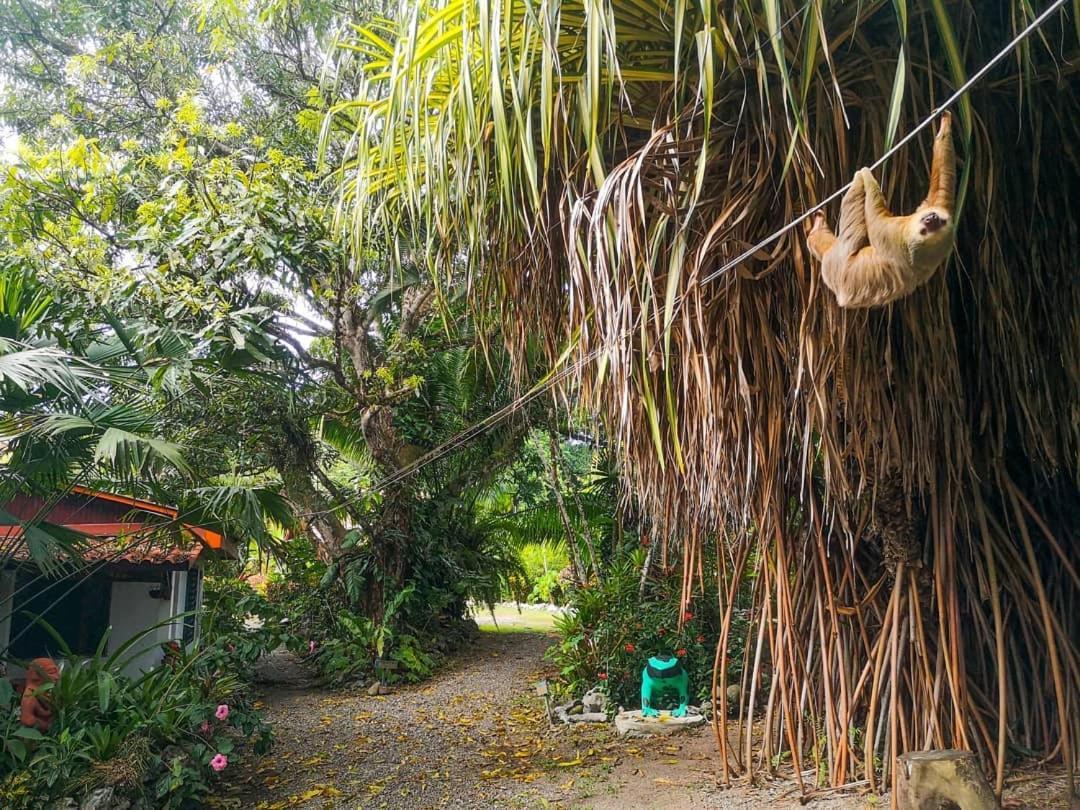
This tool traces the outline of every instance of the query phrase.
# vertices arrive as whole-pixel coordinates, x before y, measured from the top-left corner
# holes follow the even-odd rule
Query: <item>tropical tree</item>
[[[47,1],[0,9],[0,27],[9,32],[2,119],[19,133],[19,146],[0,185],[0,208],[7,216],[0,238],[0,259],[45,280],[85,316],[54,326],[61,337],[94,332],[139,334],[140,345],[169,343],[171,362],[139,356],[169,440],[185,446],[184,462],[194,475],[171,494],[201,514],[246,515],[266,505],[268,519],[281,515],[268,496],[279,489],[322,558],[338,574],[350,569],[349,594],[376,620],[439,543],[414,543],[413,515],[435,499],[423,476],[404,475],[448,428],[506,398],[505,358],[462,356],[475,337],[455,284],[434,284],[428,276],[392,260],[407,258],[409,245],[390,241],[353,256],[333,226],[333,197],[317,163],[318,129],[325,101],[317,86],[322,44],[335,18],[364,10],[350,4],[265,3],[257,6],[133,3],[110,9],[79,3],[61,15]],[[447,501],[458,504],[438,519],[468,527],[475,493],[511,459],[523,430],[491,431],[493,458],[466,453],[426,467],[425,474],[442,480]],[[343,92],[354,88],[357,74],[341,69],[336,77]],[[123,398],[120,391],[102,392],[109,407]]]
[[[687,605],[700,589],[693,574],[706,542],[720,542],[726,562],[715,696],[724,774],[774,769],[786,751],[801,782],[808,763],[833,786],[864,778],[888,786],[896,754],[926,747],[975,748],[993,772],[1000,796],[1006,766],[1024,751],[1074,767],[1080,740],[1079,558],[1076,544],[1080,387],[1080,290],[1074,270],[1079,230],[1066,196],[1079,180],[1077,90],[1068,67],[1079,57],[1076,33],[1063,14],[1044,15],[1033,35],[1013,41],[1038,13],[1030,2],[761,3],[444,1],[402,4],[398,21],[355,27],[341,45],[338,74],[364,73],[359,93],[332,108],[324,126],[330,143],[351,137],[340,175],[342,220],[358,255],[389,238],[419,241],[435,281],[465,271],[477,317],[498,313],[503,338],[520,363],[536,349],[574,371],[565,386],[604,418],[631,492],[668,553],[681,557]],[[958,113],[961,159],[957,250],[948,267],[917,293],[880,311],[842,311],[822,284],[794,221],[937,112],[947,99]],[[747,568],[753,567],[757,648],[743,678],[738,725],[764,711],[761,733],[745,733],[742,751],[728,746],[723,664],[734,595]],[[886,162],[883,178],[892,204],[907,209],[926,187],[929,138],[919,137]],[[970,88],[964,83],[1004,50],[1006,58]]]

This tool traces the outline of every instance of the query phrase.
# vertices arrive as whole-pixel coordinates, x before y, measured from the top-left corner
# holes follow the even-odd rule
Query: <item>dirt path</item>
[[[276,810],[330,807],[397,810],[495,808],[662,808],[678,810],[799,806],[786,781],[751,792],[718,789],[715,774],[715,747],[710,731],[668,740],[628,741],[616,738],[610,726],[549,727],[533,683],[545,674],[542,656],[551,639],[540,633],[482,633],[469,651],[425,684],[399,688],[389,696],[370,697],[364,692],[318,690],[295,661],[277,659],[270,669],[278,683],[264,689],[262,699],[277,736],[276,748],[216,802],[219,806]],[[867,806],[860,800],[848,799],[845,808]]]
[[[755,788],[718,786],[716,746],[709,726],[697,734],[641,741],[617,739],[610,725],[550,727],[533,683],[546,673],[541,654],[552,640],[541,633],[483,632],[467,652],[424,685],[400,688],[388,696],[370,697],[363,691],[330,691],[313,688],[310,674],[294,659],[274,657],[266,670],[277,683],[264,689],[262,699],[277,736],[275,749],[211,803],[218,808],[268,810],[331,807],[370,810],[470,809],[474,808],[632,810],[741,810],[801,807],[791,781],[761,782]],[[816,810],[845,810],[887,806],[887,800],[849,795],[828,797],[811,802]],[[1063,787],[1054,782],[1023,782],[1030,808],[1060,806],[1036,800],[1062,795]]]

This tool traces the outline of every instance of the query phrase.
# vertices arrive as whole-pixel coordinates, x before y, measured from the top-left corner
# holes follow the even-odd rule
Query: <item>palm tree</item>
[[[291,525],[292,515],[279,494],[271,488],[237,481],[210,480],[191,468],[181,446],[163,437],[168,431],[167,408],[227,368],[219,353],[172,328],[127,322],[104,310],[99,326],[83,324],[44,285],[17,267],[0,269],[0,489],[0,524],[22,526],[17,538],[0,540],[0,565],[24,546],[34,562],[46,572],[56,572],[69,563],[78,563],[86,538],[40,518],[22,522],[2,508],[15,493],[35,493],[51,500],[78,484],[179,503],[185,520],[228,532],[231,536],[249,538],[266,550],[275,547],[269,524]],[[215,329],[203,333],[212,342]]]
[[[958,101],[960,170],[957,251],[947,267],[913,295],[881,310],[838,309],[795,229],[729,268],[727,263],[841,186],[918,124],[1036,16],[1031,2],[749,0],[725,4],[636,0],[443,0],[404,4],[399,22],[353,29],[341,44],[339,76],[359,67],[366,77],[359,94],[332,108],[325,136],[350,142],[341,171],[341,211],[357,251],[403,232],[425,238],[431,271],[466,263],[477,312],[496,302],[505,341],[520,355],[538,345],[552,362],[577,359],[576,394],[605,418],[637,502],[693,572],[705,541],[723,543],[729,581],[721,607],[725,615],[746,568],[753,568],[757,649],[743,679],[740,746],[729,746],[724,712],[716,713],[724,773],[769,769],[787,750],[798,775],[811,765],[834,786],[862,778],[887,787],[897,753],[925,748],[976,749],[1002,789],[1005,767],[1021,750],[1064,763],[1071,778],[1080,739],[1080,547],[1067,541],[1080,529],[1080,289],[1075,274],[1080,235],[1068,190],[1080,184],[1077,34],[1058,13]],[[910,210],[927,184],[929,137],[914,140],[885,165],[882,181],[893,204]],[[695,579],[687,575],[684,599],[694,599]]]

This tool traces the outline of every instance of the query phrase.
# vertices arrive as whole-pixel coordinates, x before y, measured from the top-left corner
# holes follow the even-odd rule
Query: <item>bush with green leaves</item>
[[[518,553],[523,571],[521,583],[519,589],[521,596],[513,595],[520,600],[533,604],[548,603],[558,605],[562,604],[563,596],[563,586],[560,576],[569,564],[569,557],[565,542],[547,540],[542,542],[528,543],[521,547]]]
[[[292,651],[310,658],[329,682],[339,684],[373,677],[376,658],[398,661],[398,669],[380,675],[391,680],[419,681],[431,675],[444,655],[472,636],[476,626],[465,616],[469,601],[492,605],[505,590],[510,576],[521,571],[516,555],[478,520],[470,500],[444,495],[414,504],[410,510],[411,530],[404,567],[408,573],[403,585],[383,574],[373,548],[359,528],[350,532],[348,554],[328,566],[318,560],[313,547],[305,541],[287,543],[281,575],[275,576],[267,586],[267,600],[272,609],[288,619],[288,631],[283,636]],[[385,604],[377,619],[363,613],[364,594],[375,584],[385,593]]]
[[[680,608],[680,582],[673,577],[649,577],[641,594],[641,573],[647,553],[644,547],[626,545],[617,551],[601,583],[591,582],[570,592],[569,611],[555,620],[560,639],[548,652],[548,658],[559,668],[559,691],[578,698],[591,687],[600,686],[616,704],[631,708],[639,707],[641,674],[648,657],[663,653],[680,656],[689,673],[692,698],[697,700],[709,697],[719,620],[715,589],[707,589],[687,611]]]
[[[203,607],[200,614],[202,643],[204,656],[218,659],[214,662],[227,666],[244,681],[252,681],[256,664],[260,658],[283,645],[298,650],[306,646],[306,641],[296,636],[294,625],[278,605],[250,585],[242,576],[238,563],[231,562],[215,564],[214,573],[204,579]]]
[[[134,679],[122,674],[125,664],[147,647],[145,634],[125,644],[109,656],[104,653],[107,636],[92,657],[83,660],[65,651],[60,680],[48,688],[48,697],[54,708],[54,725],[45,733],[21,726],[18,715],[19,698],[7,680],[0,680],[0,806],[7,808],[35,808],[60,797],[82,795],[98,787],[111,786],[122,794],[160,808],[199,807],[223,772],[234,768],[249,752],[262,753],[270,747],[271,734],[230,657],[236,653],[213,644],[193,648],[170,647],[164,664]]]

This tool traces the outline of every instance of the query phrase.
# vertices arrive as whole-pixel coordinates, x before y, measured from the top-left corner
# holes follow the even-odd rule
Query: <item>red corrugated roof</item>
[[[137,521],[131,511],[99,510],[67,507],[68,495],[48,509],[45,520],[92,538],[82,556],[83,561],[146,564],[192,565],[206,547],[235,554],[232,544],[226,544],[220,533],[185,523],[164,528]],[[74,486],[70,494],[171,518],[176,518],[176,510],[147,501]],[[18,496],[6,506],[17,516],[26,519],[39,514],[45,502],[39,497]],[[0,540],[22,537],[22,525],[0,525]],[[15,560],[26,561],[30,558],[24,544],[20,544],[12,556]]]
[[[72,492],[103,500],[110,501],[153,513],[176,518],[178,513],[174,508],[131,497],[89,489],[79,486],[72,487]],[[220,549],[223,545],[223,537],[220,533],[198,526],[184,524],[184,526],[199,537],[209,548]]]
[[[203,544],[195,539],[187,546],[175,545],[169,547],[153,543],[129,534],[125,536],[106,536],[96,535],[82,551],[81,560],[86,563],[121,563],[147,565],[193,565],[199,558],[204,548]],[[26,562],[31,559],[25,544],[20,544],[10,556],[16,561]],[[0,530],[0,538],[20,537],[22,533],[21,527],[2,526]]]

